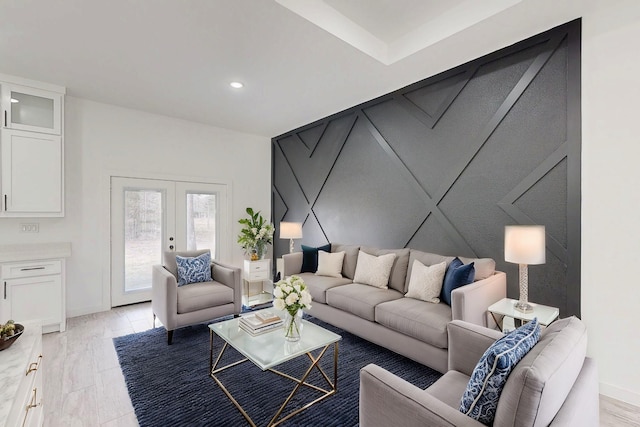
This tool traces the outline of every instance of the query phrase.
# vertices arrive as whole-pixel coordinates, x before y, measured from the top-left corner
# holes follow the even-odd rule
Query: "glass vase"
[[[302,310],[297,310],[293,315],[287,311],[286,312],[284,322],[285,338],[287,341],[296,342],[300,340],[302,327]]]
[[[252,251],[252,260],[261,260],[265,258],[267,251],[267,247],[266,243],[257,243],[253,250]]]

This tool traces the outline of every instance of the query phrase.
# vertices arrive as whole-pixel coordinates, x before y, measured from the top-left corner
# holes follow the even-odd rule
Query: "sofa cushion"
[[[474,264],[463,264],[459,258],[455,258],[449,265],[445,274],[445,275],[440,298],[442,302],[446,303],[447,305],[451,305],[451,295],[452,291],[460,287],[471,283],[474,281],[475,273]]]
[[[318,247],[314,247],[303,245],[301,245],[303,256],[301,271],[301,273],[308,272],[314,273],[317,271],[318,261],[318,252],[320,251],[331,252],[331,243],[323,246]]]
[[[586,354],[587,342],[587,332],[584,323],[576,317],[570,317],[553,322],[542,333],[539,341],[529,353],[525,356],[511,373],[503,391],[496,413],[495,423],[501,425],[549,425],[558,412],[573,386],[582,368]]]
[[[163,265],[167,271],[173,274],[177,279],[178,275],[176,260],[176,254],[185,257],[196,257],[203,254],[209,252],[210,254],[210,249],[201,249],[203,250],[183,251],[165,251],[163,254]]]
[[[358,260],[354,277],[354,282],[368,285],[383,289],[387,289],[391,272],[396,255],[393,253],[377,256],[371,255],[364,252],[360,251],[358,256]]]
[[[410,248],[398,249],[379,249],[371,247],[360,247],[362,251],[371,255],[378,256],[392,253],[396,255],[396,256],[391,269],[388,286],[405,294],[405,281],[407,277],[407,272],[409,261]]]
[[[326,295],[327,304],[370,321],[375,321],[375,307],[381,303],[398,299],[405,299],[401,293],[395,290],[376,288],[368,285],[357,283],[354,283],[341,286],[337,286],[327,290]]]
[[[193,312],[199,310],[222,305],[229,303],[233,303],[233,289],[215,281],[204,282],[196,283],[186,286],[179,287],[177,291],[177,310],[178,314]]]
[[[337,243],[331,243],[331,252],[338,252],[345,251],[345,256],[343,262],[342,276],[351,279],[355,278],[354,277],[357,263],[357,259],[360,247],[355,245],[348,245]]]
[[[496,264],[494,259],[488,258],[474,258],[458,257],[465,264],[474,263],[475,274],[474,281],[483,280],[492,276],[495,272],[495,268]]]
[[[419,260],[414,260],[411,277],[409,282],[409,286],[405,297],[413,298],[432,303],[440,303],[439,298],[446,270],[446,262],[444,262],[430,266],[424,266]]]
[[[451,308],[445,304],[434,304],[410,298],[403,298],[378,304],[375,308],[375,321],[380,324],[390,329],[404,334],[439,348],[446,349],[448,346],[447,325],[452,319]]]
[[[341,272],[345,253],[344,251],[332,253],[327,252],[323,251],[318,251],[318,268],[315,274],[321,276],[327,276],[331,277],[342,278]]]
[[[413,249],[410,249],[409,259],[404,291],[408,290],[409,281],[411,276],[412,268],[414,260],[419,260],[424,266],[429,266],[443,262],[446,262],[448,267],[450,262],[455,258],[451,256],[444,256],[432,253],[425,252]]]
[[[327,303],[326,296],[326,291],[334,287],[352,283],[352,280],[347,278],[337,278],[322,276],[318,276],[313,273],[302,273],[297,275],[303,279],[311,295],[314,302],[326,304]]]
[[[486,425],[492,424],[494,420],[498,403],[510,373],[520,361],[538,341],[540,334],[540,328],[535,317],[534,320],[516,329],[494,342],[483,354],[473,371],[466,389],[462,397],[459,410],[468,416]]]
[[[456,370],[449,370],[434,383],[425,390],[425,392],[435,397],[440,401],[446,404],[457,411],[459,409],[460,401],[460,396],[462,396],[466,388],[470,377]]]
[[[195,257],[185,257],[178,255],[175,256],[178,274],[177,286],[181,286],[194,283],[212,281],[211,270],[211,256],[209,251]]]

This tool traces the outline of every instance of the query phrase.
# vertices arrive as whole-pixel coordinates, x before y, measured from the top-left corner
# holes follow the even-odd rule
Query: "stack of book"
[[[281,327],[284,321],[276,314],[268,310],[262,310],[252,314],[240,317],[239,326],[245,331],[251,335],[254,336],[260,335],[264,333],[269,332]]]

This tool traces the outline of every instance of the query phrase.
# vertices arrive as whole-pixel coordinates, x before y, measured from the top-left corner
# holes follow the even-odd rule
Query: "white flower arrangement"
[[[311,295],[303,279],[298,276],[293,275],[276,283],[273,294],[274,295],[273,306],[279,310],[286,310],[291,316],[295,316],[299,309],[310,308],[312,299]]]

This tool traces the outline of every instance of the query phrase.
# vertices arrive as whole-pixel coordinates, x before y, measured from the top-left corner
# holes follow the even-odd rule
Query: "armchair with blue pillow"
[[[154,322],[157,316],[167,330],[167,343],[171,345],[174,330],[183,327],[209,321],[223,316],[238,315],[242,307],[241,269],[211,259],[210,250],[203,250],[180,252],[168,251],[164,253],[163,265],[153,265],[152,270],[152,307]]]
[[[599,426],[599,395],[597,369],[594,361],[586,356],[587,336],[585,325],[577,317],[569,317],[555,322],[541,332],[535,321],[526,324],[507,335],[484,327],[457,320],[448,324],[449,354],[448,371],[425,391],[374,364],[367,365],[360,371],[360,427],[373,427],[394,425],[411,426],[553,426]]]

